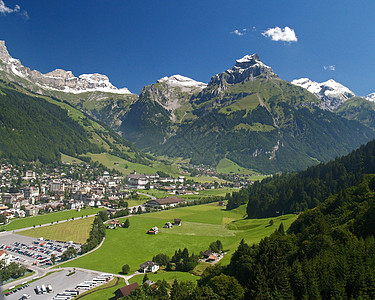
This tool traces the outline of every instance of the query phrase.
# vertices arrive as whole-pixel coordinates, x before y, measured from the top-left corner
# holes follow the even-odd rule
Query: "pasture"
[[[43,215],[39,215],[35,216],[16,219],[5,225],[0,226],[0,230],[12,231],[13,230],[31,227],[36,226],[43,224],[48,224],[52,222],[55,223],[55,222],[75,218],[80,218],[83,216],[96,214],[99,211],[104,209],[102,208],[86,208],[88,209],[83,209],[79,211],[75,210],[69,210],[53,213],[48,213]]]
[[[128,264],[132,272],[137,270],[140,264],[152,259],[155,254],[163,253],[172,256],[176,250],[187,247],[190,253],[198,254],[202,251],[207,250],[210,243],[219,239],[228,253],[222,260],[223,265],[229,263],[230,257],[236,249],[242,238],[249,244],[258,243],[260,239],[273,233],[283,221],[286,230],[295,219],[297,215],[287,215],[273,218],[273,225],[269,226],[270,219],[243,219],[246,212],[244,206],[231,211],[226,211],[216,203],[173,209],[158,212],[134,216],[129,219],[131,227],[107,230],[106,240],[100,249],[88,255],[63,265],[67,267],[80,267],[118,274],[124,264]],[[174,218],[182,218],[182,226],[175,226],[170,229],[162,228],[167,221],[173,222]],[[160,229],[159,234],[155,235],[146,234],[147,230],[155,226]]]
[[[42,237],[46,239],[64,241],[72,241],[76,243],[84,244],[89,236],[89,233],[93,222],[95,217],[90,217],[86,218],[83,218],[72,221],[61,223],[56,224],[48,226],[31,229],[20,232],[18,233],[26,236],[33,237],[37,238]]]

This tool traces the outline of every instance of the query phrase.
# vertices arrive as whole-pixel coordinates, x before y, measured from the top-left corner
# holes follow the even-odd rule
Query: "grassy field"
[[[149,200],[151,200],[151,198],[147,197],[147,198],[140,200],[126,200],[127,203],[128,201],[128,207],[130,207],[140,205],[145,203]]]
[[[107,153],[101,153],[99,154],[88,154],[93,161],[97,161],[110,169],[114,169],[126,175],[131,173],[135,170],[141,174],[154,174],[158,171],[162,171],[173,176],[178,176],[179,172],[178,168],[174,165],[167,165],[163,163],[158,161],[154,162],[153,166],[148,166],[136,163],[131,162],[127,160],[123,159]]]
[[[83,162],[83,161],[77,158],[67,155],[63,153],[61,153],[61,160],[63,163],[74,164],[79,164]]]
[[[157,198],[162,198],[170,196],[170,194],[166,193],[168,192],[152,189],[150,189],[146,190],[136,190],[139,192],[147,194],[153,196]]]
[[[80,211],[70,210],[42,215],[17,219],[13,220],[10,224],[0,226],[0,230],[4,230],[8,231],[25,228],[34,226],[35,225],[46,224],[63,220],[74,218],[79,218],[83,216],[95,214],[99,211],[104,209],[102,208],[92,208],[88,209],[83,209]]]
[[[200,183],[204,183],[221,182],[225,182],[225,180],[219,179],[221,178],[206,176],[199,176],[193,177],[189,176],[185,176],[186,179],[191,179],[195,181],[196,182]]]
[[[151,280],[156,282],[159,280],[166,280],[171,286],[173,282],[176,278],[178,281],[197,281],[200,277],[187,272],[174,272],[176,271],[168,272],[160,270],[156,274],[152,274],[148,273],[147,275],[150,281]],[[143,281],[143,274],[141,274],[130,278],[129,283],[137,282],[141,285]]]
[[[63,241],[71,241],[82,244],[86,242],[86,241],[89,236],[90,229],[94,219],[94,217],[87,218],[79,219],[76,220],[48,226],[32,229],[20,232],[20,234],[27,236],[39,238],[40,237],[47,239]]]
[[[264,178],[265,177],[252,170],[241,167],[239,165],[232,161],[226,158],[222,158],[216,168],[217,172],[220,173],[233,173],[247,175],[261,176],[261,178]]]
[[[187,207],[134,216],[130,218],[130,227],[107,230],[106,239],[102,247],[93,253],[81,258],[63,265],[67,267],[80,267],[118,274],[124,264],[129,264],[131,271],[137,270],[141,264],[160,252],[172,256],[175,250],[187,247],[190,253],[199,253],[206,250],[211,242],[220,239],[228,253],[221,262],[225,264],[230,262],[230,257],[242,239],[251,244],[259,242],[261,238],[269,235],[276,230],[282,221],[286,230],[295,219],[296,215],[287,215],[273,218],[274,224],[269,226],[270,219],[252,220],[243,219],[246,213],[245,205],[232,211],[226,211],[216,203]],[[165,223],[175,218],[182,218],[182,226],[169,229],[162,228]],[[161,231],[156,235],[147,235],[146,231],[156,225]],[[233,224],[242,226],[235,228]]]

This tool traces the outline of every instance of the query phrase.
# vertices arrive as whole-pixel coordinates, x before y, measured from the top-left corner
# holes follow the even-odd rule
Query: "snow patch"
[[[373,102],[375,102],[375,92],[373,93],[372,93],[364,97],[366,100]]]
[[[203,88],[207,87],[207,84],[202,82],[196,81],[190,78],[181,75],[177,75],[179,74],[168,77],[166,76],[162,78],[157,81],[159,83],[165,83],[172,86],[180,86],[192,88],[195,87],[200,88],[204,89]]]
[[[336,109],[350,98],[356,95],[346,87],[332,79],[321,83],[316,82],[311,80],[307,78],[301,78],[292,81],[291,83],[295,85],[306,89],[323,101],[321,107],[325,109],[332,110]]]

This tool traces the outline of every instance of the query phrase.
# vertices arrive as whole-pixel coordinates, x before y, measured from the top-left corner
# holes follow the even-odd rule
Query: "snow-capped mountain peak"
[[[334,110],[336,109],[350,98],[356,95],[346,87],[332,79],[330,79],[327,81],[320,83],[313,81],[307,78],[301,78],[292,81],[291,83],[306,89],[315,95],[322,100],[321,106],[323,109]]]
[[[119,89],[111,84],[108,77],[104,75],[95,73],[93,74],[83,74],[76,78],[71,71],[66,71],[61,69],[57,69],[51,72],[44,74],[36,70],[31,70],[30,68],[23,66],[20,60],[11,57],[5,45],[5,41],[0,41],[0,70],[6,71],[10,80],[14,76],[22,77],[30,82],[35,84],[43,89],[59,91],[76,94],[86,92],[106,92],[118,94],[132,94],[127,88]]]
[[[206,87],[208,85],[205,83],[196,81],[190,78],[180,75],[177,74],[172,76],[168,77],[167,76],[162,78],[157,81],[159,83],[165,83],[171,86],[182,87],[194,88],[194,87],[202,89]]]
[[[364,97],[366,100],[373,102],[375,102],[375,92],[373,93],[372,93]]]

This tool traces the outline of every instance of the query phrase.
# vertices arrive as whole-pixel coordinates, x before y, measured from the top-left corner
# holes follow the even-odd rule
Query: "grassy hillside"
[[[239,165],[232,161],[226,158],[223,158],[218,164],[216,168],[216,171],[219,173],[232,173],[248,175],[256,173],[253,171],[239,166]]]
[[[360,97],[353,97],[349,99],[336,110],[337,114],[348,119],[355,120],[360,122],[365,125],[375,129],[375,103]]]

